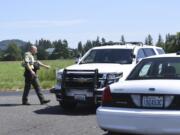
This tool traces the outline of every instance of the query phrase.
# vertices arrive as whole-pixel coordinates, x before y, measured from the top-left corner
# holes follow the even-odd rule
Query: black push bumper
[[[58,90],[54,88],[50,90],[50,92],[55,94],[57,99],[57,101],[68,100],[66,101],[84,102],[89,102],[97,104],[101,102],[102,92],[103,91],[97,91],[98,86],[99,88],[99,83],[98,78],[99,80],[98,71],[97,69],[93,70],[70,70],[64,69],[62,76],[61,89],[58,89]],[[87,90],[91,92],[92,92],[92,97],[90,97],[86,95],[81,95],[84,96],[86,97],[82,99],[78,99],[74,96],[76,95],[66,96],[66,91],[75,89],[80,90],[81,90]]]
[[[51,90],[50,88],[50,93],[54,93],[56,96],[56,100],[59,101],[65,100],[70,101],[74,101],[82,103],[83,102],[87,103],[91,103],[100,104],[101,102],[102,95],[102,91],[95,91],[94,97],[86,97],[86,100],[85,101],[81,101],[75,100],[73,96],[68,96],[62,95],[61,90],[58,89],[58,90],[54,88],[52,88]]]

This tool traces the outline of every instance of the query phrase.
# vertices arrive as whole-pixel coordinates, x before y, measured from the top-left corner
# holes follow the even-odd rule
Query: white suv
[[[105,86],[113,83],[125,78],[129,73],[134,66],[142,59],[149,56],[156,55],[164,53],[163,49],[158,47],[144,45],[138,42],[133,42],[122,45],[110,45],[95,47],[89,50],[78,62],[78,63],[68,67],[64,69],[60,69],[57,73],[57,83],[53,89],[51,89],[51,93],[55,93],[57,101],[59,101],[61,105],[64,109],[71,109],[75,107],[77,103],[82,102],[91,103],[96,104],[101,102],[102,92]]]

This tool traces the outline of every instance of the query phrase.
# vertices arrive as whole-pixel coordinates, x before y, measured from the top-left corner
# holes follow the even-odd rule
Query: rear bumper
[[[84,101],[75,100],[74,96],[68,96],[62,95],[61,90],[62,89],[58,89],[52,88],[51,90],[50,88],[50,93],[54,93],[56,96],[56,100],[58,101],[62,101],[62,100],[66,101],[79,102],[84,103],[82,102],[87,103],[91,103],[100,104],[101,102],[102,95],[102,91],[96,91],[94,92],[94,96],[90,97],[86,97],[86,100]]]
[[[143,134],[151,134],[155,135],[157,134],[161,134],[166,135],[164,134],[170,135],[175,134],[179,135],[180,133],[180,111],[171,111],[165,110],[167,111],[162,110],[158,110],[142,109],[133,109],[121,108],[103,107],[99,107],[97,110],[97,121],[99,126],[103,129],[105,129],[111,131],[121,132]]]

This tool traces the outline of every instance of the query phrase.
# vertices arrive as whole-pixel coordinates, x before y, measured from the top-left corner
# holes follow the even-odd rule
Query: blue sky
[[[130,41],[143,41],[148,34],[152,34],[155,43],[159,34],[161,34],[164,38],[167,33],[175,34],[176,32],[180,31],[180,8],[179,10],[180,0],[111,0],[0,0],[0,40],[11,39],[21,39],[26,41],[30,41],[33,43],[37,40],[41,38],[48,39],[52,41],[59,39],[67,39],[69,43],[69,46],[74,48],[77,47],[78,40],[84,43],[88,40],[95,40],[97,36],[106,38],[108,40],[119,41],[122,34],[125,36],[125,40]]]

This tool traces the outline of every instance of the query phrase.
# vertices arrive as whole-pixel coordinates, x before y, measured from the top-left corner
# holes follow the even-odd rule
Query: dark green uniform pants
[[[28,95],[31,88],[31,84],[33,86],[38,97],[40,101],[41,104],[44,100],[44,97],[41,91],[41,90],[38,77],[32,77],[34,78],[26,76],[25,77],[25,84],[22,100],[22,102],[25,103],[28,101]]]

